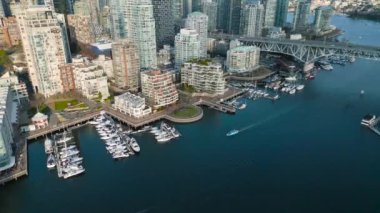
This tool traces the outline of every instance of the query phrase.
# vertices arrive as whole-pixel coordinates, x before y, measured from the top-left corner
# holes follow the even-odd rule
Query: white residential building
[[[157,68],[156,32],[155,25],[155,20],[153,14],[153,6],[151,0],[129,0],[128,3],[124,3],[127,5],[127,22],[128,36],[135,44],[137,48],[139,53],[140,63],[140,68]]]
[[[9,169],[15,165],[15,158],[11,146],[13,143],[14,132],[12,126],[12,116],[13,104],[11,92],[8,87],[0,87],[0,172]]]
[[[223,95],[226,90],[226,82],[224,78],[223,73],[222,64],[214,63],[206,61],[202,61],[202,63],[185,63],[181,68],[181,83],[193,86],[198,92],[203,93],[207,93],[211,95]]]
[[[240,72],[238,73],[244,72],[251,71],[258,67],[259,66],[260,52],[260,48],[255,46],[241,46],[231,49],[227,52],[227,57],[226,66],[228,70],[228,72]]]
[[[88,98],[97,98],[100,92],[102,99],[104,99],[110,96],[108,88],[107,77],[102,67],[97,65],[83,62],[84,63],[76,63],[74,66],[73,72],[75,84],[75,89],[81,93],[84,96]]]
[[[150,114],[152,112],[152,108],[147,106],[146,107],[145,98],[127,92],[121,95],[117,96],[115,96],[115,99],[114,108],[119,111],[125,114],[129,115],[133,117],[140,118]]]
[[[207,47],[208,41],[207,37],[208,31],[208,16],[200,12],[194,12],[189,14],[186,20],[185,26],[187,29],[191,29],[196,30],[199,36],[200,44],[200,57],[206,58],[207,56]]]
[[[64,17],[62,14],[57,14],[45,6],[32,6],[22,11],[17,16],[17,21],[19,25],[25,56],[26,63],[28,64],[29,76],[33,86],[34,91],[42,94],[47,97],[63,91],[60,75],[59,65],[64,64],[70,61],[70,53]]]
[[[181,29],[180,33],[176,35],[175,40],[175,61],[176,67],[179,67],[185,62],[192,59],[197,59],[201,57],[200,52],[200,41],[199,36],[196,30],[188,29]]]

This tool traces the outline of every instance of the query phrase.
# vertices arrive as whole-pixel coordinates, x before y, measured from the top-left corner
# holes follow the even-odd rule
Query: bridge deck
[[[345,42],[330,42],[309,40],[305,41],[298,40],[280,39],[265,38],[253,37],[247,37],[235,35],[216,33],[208,35],[211,37],[216,39],[231,40],[238,40],[246,45],[254,45],[260,47],[262,51],[291,55],[300,61],[307,63],[315,61],[319,58],[331,55],[347,55],[351,56],[377,60],[380,59],[380,47],[363,45],[354,44]]]
[[[305,41],[301,40],[279,39],[268,38],[258,37],[249,37],[237,35],[233,35],[220,33],[210,33],[209,37],[217,39],[234,40],[236,39],[240,41],[250,41],[265,42],[281,44],[295,44],[311,46],[316,47],[335,48],[354,49],[360,49],[368,51],[373,51],[380,52],[380,47],[374,46],[356,44],[344,42],[333,42],[323,41],[309,40]]]

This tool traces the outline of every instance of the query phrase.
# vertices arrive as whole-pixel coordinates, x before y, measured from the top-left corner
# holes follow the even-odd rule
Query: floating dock
[[[376,119],[372,125],[368,126],[373,132],[380,136],[380,130],[377,128],[376,127],[380,120],[380,117],[376,118]]]

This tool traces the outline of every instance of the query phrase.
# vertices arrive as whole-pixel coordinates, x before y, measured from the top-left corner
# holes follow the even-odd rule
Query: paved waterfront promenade
[[[152,123],[160,120],[165,119],[176,122],[170,115],[175,111],[187,105],[203,105],[218,110],[222,112],[231,113],[235,113],[236,109],[230,106],[223,104],[222,102],[229,99],[242,95],[245,91],[230,88],[223,96],[209,97],[192,97],[189,102],[186,103],[182,102],[168,107],[163,110],[149,115],[141,118],[137,118],[127,115],[116,110],[105,104],[103,104],[102,109],[93,110],[92,112],[82,115],[74,120],[69,120],[43,129],[30,132],[27,136],[27,140],[33,140],[51,134],[55,132],[64,130],[74,126],[79,126],[99,115],[100,111],[103,110],[115,119],[135,129]]]
[[[27,135],[27,139],[29,140],[33,140],[46,135],[54,132],[63,130],[73,126],[79,125],[88,121],[92,119],[99,114],[100,110],[96,110],[96,111],[84,115],[80,118],[78,118],[74,120],[68,120],[68,121],[57,124],[58,125],[49,126],[46,128],[38,130],[31,132]]]
[[[22,138],[16,143],[15,156],[16,156],[15,161],[15,166],[12,168],[4,171],[0,173],[0,184],[3,185],[7,182],[14,180],[16,180],[21,177],[27,175],[28,175],[28,152],[27,147],[26,140],[24,137],[20,137]]]

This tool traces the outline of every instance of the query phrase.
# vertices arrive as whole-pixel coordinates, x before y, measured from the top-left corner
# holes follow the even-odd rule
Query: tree
[[[0,66],[2,66],[7,69],[11,68],[12,64],[12,62],[7,53],[5,50],[0,50]]]

